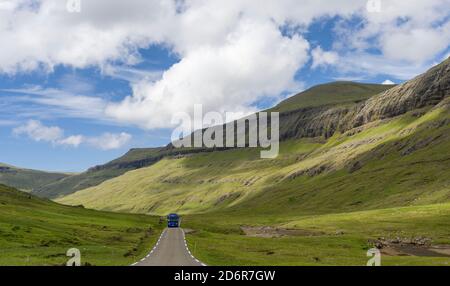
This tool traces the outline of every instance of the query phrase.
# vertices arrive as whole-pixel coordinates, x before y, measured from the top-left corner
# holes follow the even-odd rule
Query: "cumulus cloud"
[[[410,1],[403,0],[399,1],[383,1],[383,9],[379,16],[374,13],[368,15],[367,25],[354,36],[359,37],[364,37],[377,36],[379,45],[384,56],[389,59],[394,60],[403,60],[412,63],[421,63],[432,60],[436,55],[444,50],[449,46],[450,40],[450,34],[449,9],[450,1],[446,0],[438,0],[426,1],[416,0]]]
[[[386,74],[399,79],[407,79],[421,72],[430,65],[434,57],[448,48],[450,40],[449,11],[450,0],[414,0],[382,1],[380,13],[368,13],[365,1],[356,0],[334,1],[304,0],[301,4],[296,0],[241,1],[187,0],[183,1],[155,0],[97,0],[83,1],[81,13],[67,13],[66,1],[52,0],[28,1],[27,0],[7,1],[6,9],[0,10],[0,72],[11,74],[39,69],[51,72],[58,64],[77,68],[98,67],[106,74],[130,81],[133,93],[121,101],[108,102],[86,97],[67,97],[59,103],[55,95],[39,95],[39,103],[64,108],[83,116],[102,116],[120,122],[134,124],[146,129],[171,127],[170,116],[177,111],[192,113],[193,104],[203,104],[205,111],[232,111],[244,114],[255,111],[254,103],[265,97],[277,98],[283,93],[295,91],[302,84],[294,76],[312,56],[312,68],[328,65],[335,65],[341,76]],[[167,47],[180,61],[161,73],[142,74],[130,68],[141,60],[139,50],[155,44]],[[330,51],[325,51],[319,46],[312,50],[304,35],[314,21],[333,19],[337,15],[341,22],[335,27],[336,39]],[[93,104],[75,110],[64,104],[76,105],[79,99]],[[371,53],[374,48],[380,53]]]
[[[388,79],[384,81],[381,83],[384,85],[392,85],[396,84],[392,81]]]
[[[312,54],[313,61],[312,66],[313,69],[318,67],[337,64],[338,59],[338,55],[336,52],[330,51],[323,51],[321,47],[319,46],[314,49],[313,49],[311,54]]]
[[[51,143],[55,146],[60,146],[77,147],[84,144],[103,150],[108,150],[117,149],[122,147],[129,143],[132,138],[130,134],[124,132],[115,134],[116,133],[104,133],[97,137],[78,135],[73,135],[66,137],[64,135],[64,130],[56,126],[46,126],[37,120],[29,120],[28,122],[13,129],[13,134],[17,136],[24,135],[28,136],[31,139],[38,142],[47,142]]]
[[[129,64],[136,63],[139,59],[137,49],[145,46],[152,40],[158,40],[150,35],[154,34],[157,38],[159,22],[164,25],[167,13],[174,14],[170,1],[133,1],[129,4],[123,1],[98,0],[94,1],[82,1],[82,13],[68,13],[66,6],[66,1],[52,0],[29,1],[25,0],[14,0],[15,6],[14,11],[6,10],[0,10],[0,35],[2,42],[0,57],[0,71],[11,73],[34,70],[38,68],[43,68],[50,71],[57,65],[63,64],[79,68],[95,65],[99,66],[110,61],[117,61]],[[149,21],[144,16],[151,20],[156,25],[148,25]]]
[[[106,110],[107,114],[122,121],[134,123],[145,128],[156,128],[167,127],[172,115],[177,112],[185,112],[192,113],[194,104],[202,104],[204,111],[216,110],[220,112],[231,111],[248,113],[256,110],[250,106],[258,98],[265,96],[277,96],[285,90],[296,90],[297,84],[293,78],[299,66],[303,65],[307,59],[308,43],[300,36],[283,37],[278,29],[270,23],[256,23],[252,21],[242,21],[234,32],[230,34],[226,43],[215,47],[206,46],[187,51],[182,60],[164,73],[161,80],[154,82],[140,82],[133,85],[133,95],[116,104],[110,104]]]
[[[384,34],[381,40],[382,48],[384,54],[387,58],[395,60],[404,60],[410,62],[421,62],[434,59],[437,54],[447,48],[450,42],[450,25],[445,25],[447,26],[437,28],[417,29],[410,30],[406,28],[403,30],[399,30],[389,34]]]
[[[33,140],[39,142],[41,141],[46,142],[50,142],[54,143],[63,137],[64,131],[60,128],[55,126],[49,127],[43,125],[40,121],[34,120],[30,120],[25,124],[20,126],[13,129],[13,134],[17,136],[22,135],[26,135]]]

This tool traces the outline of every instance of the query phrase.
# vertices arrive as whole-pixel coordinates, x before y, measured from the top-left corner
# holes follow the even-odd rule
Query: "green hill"
[[[42,185],[32,191],[33,194],[41,197],[50,198],[55,198],[69,194],[82,189],[97,185],[104,181],[115,177],[125,173],[125,172],[151,164],[156,161],[162,156],[158,153],[164,149],[162,148],[145,148],[141,149],[132,149],[123,156],[103,165],[93,167],[85,172],[66,177],[61,180],[55,180]]]
[[[88,210],[81,207],[68,207],[28,194],[0,184],[0,265],[64,265],[68,259],[65,252],[70,248],[78,248],[81,252],[81,263],[91,265],[128,265],[145,255],[158,237],[160,228],[155,217],[111,213]]]
[[[366,250],[377,245],[382,251],[384,263],[388,265],[448,265],[450,261],[450,245],[448,229],[450,216],[450,59],[412,80],[358,102],[344,100],[342,104],[321,104],[293,109],[280,115],[281,143],[279,156],[274,159],[260,159],[258,148],[235,149],[165,157],[149,166],[128,172],[95,186],[58,199],[63,204],[83,204],[88,208],[151,214],[164,214],[171,211],[185,214],[184,226],[192,230],[186,237],[196,256],[209,264],[240,265],[364,265],[367,260]]]
[[[313,120],[310,118],[304,119],[305,114],[311,116],[320,114],[329,108],[343,105],[346,106],[352,106],[360,102],[381,91],[385,91],[393,86],[347,82],[335,82],[312,88],[287,99],[279,104],[272,110],[281,112],[281,139],[284,140],[291,138],[300,136],[296,132],[297,128],[291,125],[299,120]],[[163,158],[183,154],[192,154],[200,152],[210,152],[211,150],[201,148],[181,149],[173,149],[170,144],[168,146],[159,148],[140,148],[132,149],[121,157],[106,164],[94,167],[85,172],[59,180],[52,181],[33,190],[33,194],[44,197],[53,199],[73,193],[80,190],[95,186],[105,181],[121,175],[129,171],[149,166],[157,162]]]
[[[393,85],[370,84],[365,83],[347,82],[343,81],[341,82],[335,82],[318,85],[311,88],[305,91],[295,95],[281,102],[270,111],[286,112],[298,109],[316,107],[329,105],[333,105],[362,102],[372,96],[389,89],[393,87]]]
[[[332,106],[325,110],[319,109],[311,113],[300,113],[295,119],[291,113],[281,126],[292,131],[292,137],[286,136],[280,147],[281,154],[274,160],[259,159],[259,149],[236,149],[174,157],[168,156],[150,166],[129,172],[95,186],[64,197],[57,201],[70,204],[82,204],[90,208],[157,214],[173,211],[184,213],[196,213],[228,208],[242,207],[251,211],[286,213],[286,206],[297,213],[364,210],[370,208],[443,202],[448,199],[449,158],[446,150],[450,150],[450,117],[449,113],[450,59],[417,78],[388,90],[350,107]],[[270,201],[271,209],[265,208]]]
[[[31,194],[41,197],[55,199],[75,192],[84,189],[97,185],[105,181],[119,176],[129,171],[152,165],[165,157],[176,156],[184,154],[192,154],[212,150],[194,149],[176,149],[170,146],[165,147],[155,148],[142,148],[132,149],[121,157],[114,160],[103,165],[96,166],[91,168],[85,172],[65,177],[61,179],[55,180],[34,189]]]
[[[24,191],[29,192],[42,186],[60,180],[69,176],[68,174],[47,172],[33,170],[20,168],[0,163],[0,183],[14,187],[20,189]]]
[[[281,153],[276,159],[259,159],[259,149],[239,149],[173,158],[166,158],[149,167],[131,171],[96,186],[59,199],[59,203],[82,204],[90,208],[141,213],[162,214],[172,211],[183,213],[195,213],[228,208],[242,208],[254,212],[271,213],[275,215],[289,211],[300,213],[362,210],[372,208],[443,202],[450,196],[449,183],[450,158],[445,150],[450,150],[449,106],[447,101],[442,106],[417,110],[389,120],[385,120],[335,135],[327,140],[322,138],[307,138],[282,142],[280,147]]]

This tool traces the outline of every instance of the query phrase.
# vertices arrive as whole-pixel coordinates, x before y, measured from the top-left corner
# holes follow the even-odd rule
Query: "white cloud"
[[[142,81],[154,82],[161,79],[163,72],[158,70],[150,71],[136,69],[122,66],[107,65],[103,67],[102,72],[105,75],[115,78],[124,80],[132,83],[136,83]]]
[[[28,122],[13,129],[13,134],[17,136],[24,135],[28,136],[31,139],[38,142],[47,142],[51,143],[55,146],[67,146],[76,148],[82,144],[86,144],[101,150],[108,150],[117,149],[122,147],[129,143],[132,138],[130,134],[124,132],[118,133],[104,133],[99,136],[91,136],[75,135],[64,137],[64,130],[56,126],[46,126],[37,120],[29,120]]]
[[[312,66],[313,69],[318,67],[337,64],[339,57],[337,53],[332,51],[323,51],[321,47],[319,46],[314,49],[313,49],[311,54],[312,54],[313,61]]]
[[[450,25],[445,26],[437,29],[432,28],[420,29],[422,28],[410,30],[406,28],[402,30],[398,30],[392,33],[387,33],[382,36],[381,41],[383,53],[388,58],[394,60],[403,60],[415,63],[416,62],[423,62],[429,60],[433,60],[436,55],[448,47],[450,40]]]
[[[8,73],[33,70],[37,68],[52,70],[55,65],[62,64],[82,68],[93,65],[99,66],[111,61],[117,61],[130,64],[135,63],[140,59],[136,51],[140,47],[146,46],[151,40],[159,40],[157,26],[169,20],[174,11],[170,1],[130,1],[126,3],[122,1],[99,0],[93,1],[82,1],[82,13],[69,13],[66,8],[66,1],[52,0],[31,1],[23,0],[16,0],[16,9],[12,11],[0,11],[0,38],[2,38],[2,46],[0,56],[0,71]],[[156,25],[147,25],[152,23]]]
[[[60,139],[56,141],[56,144],[59,145],[65,145],[74,147],[78,147],[79,145],[85,141],[85,137],[81,135],[73,135],[66,138]]]
[[[374,55],[362,52],[355,52],[349,55],[341,56],[336,66],[336,70],[342,74],[346,75],[347,77],[354,76],[359,77],[362,75],[368,76],[385,75],[390,75],[397,79],[408,80],[425,71],[435,64],[434,62],[430,63],[427,62],[423,63],[412,63],[405,61],[394,61],[379,55]]]
[[[384,81],[381,83],[384,85],[392,85],[396,84],[392,81],[388,79]]]
[[[35,91],[36,103],[55,107],[72,116],[110,119],[147,128],[170,127],[170,115],[177,111],[192,112],[193,103],[202,103],[205,110],[251,112],[255,110],[253,104],[263,97],[278,98],[281,93],[297,89],[301,84],[294,79],[296,73],[313,56],[312,68],[333,64],[341,77],[384,74],[400,79],[408,79],[429,67],[435,57],[444,51],[450,43],[449,10],[450,0],[414,0],[382,1],[381,13],[367,13],[366,1],[356,0],[331,1],[305,0],[301,4],[296,0],[239,1],[199,0],[172,1],[168,0],[95,0],[83,1],[81,13],[67,13],[66,1],[54,0],[28,1],[27,0],[8,1],[7,9],[0,10],[0,72],[11,74],[39,69],[49,71],[58,65],[80,68],[96,66],[105,74],[130,81],[133,93],[122,101],[110,103],[98,98],[76,94],[57,94],[57,90]],[[154,44],[165,45],[180,61],[162,73],[143,73],[131,68],[141,60],[138,50]],[[343,24],[336,28],[336,40],[331,51],[324,51],[318,46],[309,54],[310,45],[302,36],[312,22],[332,18],[339,15]],[[296,33],[282,33],[282,28],[300,31]],[[374,49],[379,49],[379,54],[370,53]],[[354,25],[356,19],[361,19],[361,23]],[[89,87],[76,85],[83,90]]]
[[[12,11],[16,9],[16,4],[18,4],[11,0],[2,0],[0,3],[0,10],[7,11]]]
[[[38,116],[45,117],[49,116],[62,117],[83,118],[107,121],[108,120],[105,116],[104,111],[107,105],[107,101],[99,97],[89,96],[77,93],[73,93],[69,91],[55,88],[43,88],[39,86],[17,89],[2,89],[1,91],[5,93],[20,94],[17,96],[10,95],[4,97],[5,102],[18,103],[22,102],[46,106],[47,108],[41,112],[38,111],[34,113],[34,117]],[[26,113],[26,110],[19,110],[23,113]],[[75,92],[79,91],[75,87]],[[85,87],[78,87],[84,89]],[[27,107],[20,107],[23,109]]]
[[[25,124],[20,126],[13,129],[13,134],[17,136],[22,135],[26,135],[33,140],[38,142],[40,141],[49,142],[53,142],[53,143],[62,138],[64,133],[62,129],[58,127],[54,126],[50,127],[44,126],[40,121],[34,120],[30,120]]]
[[[93,137],[87,138],[84,140],[90,145],[102,150],[108,150],[117,149],[122,147],[127,144],[131,140],[132,136],[129,134],[123,132],[118,134],[109,133],[105,133],[97,137]]]
[[[242,21],[234,32],[229,34],[227,43],[216,47],[205,46],[186,51],[182,60],[165,72],[161,80],[151,83],[145,81],[133,84],[133,95],[116,104],[110,104],[106,110],[106,114],[121,121],[133,123],[145,128],[155,128],[168,127],[173,113],[182,111],[192,113],[194,103],[202,104],[205,112],[215,110],[220,112],[229,111],[240,111],[246,113],[256,110],[250,106],[255,100],[264,96],[277,96],[285,90],[296,90],[297,84],[293,78],[298,68],[304,64],[308,57],[307,52],[309,45],[303,38],[296,36],[291,38],[283,37],[278,29],[270,23],[255,23],[251,21]]]

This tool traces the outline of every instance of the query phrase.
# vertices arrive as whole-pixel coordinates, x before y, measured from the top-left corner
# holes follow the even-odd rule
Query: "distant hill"
[[[121,175],[129,171],[152,165],[167,156],[172,156],[189,153],[201,152],[203,150],[198,150],[184,149],[180,150],[169,147],[162,147],[158,148],[146,148],[132,149],[121,157],[105,164],[93,167],[85,172],[65,177],[57,180],[51,181],[32,190],[32,194],[42,197],[54,199],[77,191],[97,185],[107,180]]]
[[[0,163],[0,183],[14,187],[23,191],[30,192],[35,189],[47,184],[60,180],[69,176],[68,174],[50,172],[46,172],[34,170],[20,168]]]

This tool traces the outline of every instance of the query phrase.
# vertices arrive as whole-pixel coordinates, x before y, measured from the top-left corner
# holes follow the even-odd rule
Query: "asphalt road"
[[[166,228],[161,235],[157,243],[148,255],[136,263],[132,266],[205,266],[204,264],[194,257],[193,257],[188,248],[185,238],[184,232],[182,228]]]

